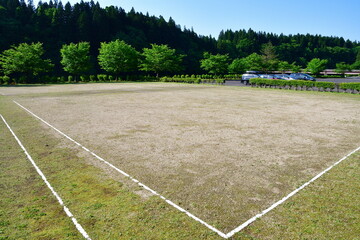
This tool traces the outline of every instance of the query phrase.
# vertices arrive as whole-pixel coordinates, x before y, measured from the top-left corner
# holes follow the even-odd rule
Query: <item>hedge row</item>
[[[170,77],[162,77],[160,80],[160,81],[165,82],[178,82],[191,83],[195,83],[199,84],[201,81],[201,79],[199,78],[186,78]]]
[[[125,76],[117,77],[111,75],[101,74],[96,75],[92,75],[72,76],[58,76],[60,77],[52,76],[48,76],[46,75],[37,77],[34,83],[42,84],[47,83],[67,83],[88,82],[112,82],[117,81],[115,82],[122,81],[157,81],[159,80],[155,77],[139,75],[129,75]],[[27,82],[24,76],[17,78],[11,78],[7,76],[0,76],[0,85],[22,84]]]
[[[316,82],[312,81],[294,80],[278,80],[268,79],[258,78],[254,78],[249,80],[249,83],[254,85],[265,86],[280,86],[285,87],[283,86],[296,87],[307,87],[328,88],[332,89],[336,87],[336,84],[331,82]]]
[[[163,82],[175,82],[192,83],[197,83],[195,84],[204,83],[211,83],[211,84],[215,83],[220,84],[222,84],[226,81],[223,79],[210,79],[194,78],[188,77],[190,78],[186,78],[170,77],[162,77],[160,80]]]
[[[339,88],[344,89],[348,89],[360,91],[360,83],[340,83],[339,86]]]

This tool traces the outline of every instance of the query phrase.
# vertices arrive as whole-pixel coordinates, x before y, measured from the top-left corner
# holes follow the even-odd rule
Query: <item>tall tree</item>
[[[127,44],[123,41],[118,40],[107,43],[105,42],[101,43],[101,47],[100,47],[98,56],[99,64],[102,69],[106,71],[117,75],[121,73],[128,72],[136,71],[138,66],[139,53],[130,45]]]
[[[182,70],[182,60],[185,55],[177,54],[175,49],[170,49],[167,45],[163,45],[151,44],[151,48],[144,48],[142,54],[144,58],[140,66],[140,70],[145,71],[155,72],[158,78],[159,73],[166,72],[174,72]]]
[[[78,75],[83,74],[87,72],[91,69],[90,57],[89,53],[90,45],[88,42],[81,42],[77,44],[71,43],[68,45],[63,45],[60,51],[62,59],[61,60],[61,64],[63,65],[63,69],[71,74]]]
[[[237,74],[244,73],[246,70],[246,64],[243,59],[241,59],[237,58],[236,60],[235,58],[229,66],[228,69],[229,69],[229,73],[233,73]]]
[[[347,64],[343,62],[339,63],[336,63],[336,68],[335,70],[336,72],[341,74],[344,75],[347,70],[348,72],[351,68],[351,65],[349,64]]]
[[[23,43],[17,46],[14,46],[10,49],[4,51],[0,56],[0,64],[2,68],[3,73],[6,75],[24,76],[29,79],[28,82],[31,83],[33,79],[33,77],[39,75],[40,73],[52,71],[51,70],[54,66],[49,59],[43,59],[44,51],[42,43],[33,43],[31,44]]]
[[[200,61],[201,65],[201,68],[213,74],[224,74],[228,72],[229,62],[229,56],[226,54],[218,54],[214,55],[207,52],[205,52],[203,56],[205,57]]]
[[[312,74],[318,75],[321,71],[325,70],[328,60],[324,59],[314,58],[308,64],[306,69]]]
[[[261,53],[262,53],[263,60],[264,66],[264,70],[267,71],[276,70],[278,62],[276,51],[275,48],[271,42],[269,42],[267,43],[262,45]]]
[[[242,59],[246,70],[259,71],[263,71],[265,68],[264,64],[264,60],[262,56],[256,53],[254,53]]]

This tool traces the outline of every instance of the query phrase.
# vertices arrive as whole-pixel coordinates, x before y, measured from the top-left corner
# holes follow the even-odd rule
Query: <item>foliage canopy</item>
[[[100,67],[104,70],[111,73],[118,74],[124,72],[131,72],[137,70],[138,64],[139,53],[131,46],[125,43],[124,41],[117,40],[108,43],[102,42],[100,47],[99,52],[98,58]]]
[[[325,70],[328,60],[324,59],[314,58],[307,64],[307,71],[308,71],[312,74],[318,75],[321,71]]]
[[[183,59],[184,55],[177,54],[175,49],[170,49],[167,45],[161,44],[163,45],[151,44],[151,48],[144,48],[142,56],[145,57],[140,65],[140,70],[144,71],[148,71],[156,73],[158,75],[163,72],[173,72],[180,71],[182,68],[181,64]]]
[[[63,46],[60,51],[62,59],[61,60],[61,64],[63,65],[63,69],[67,72],[71,73],[72,74],[79,75],[88,71],[91,69],[90,57],[89,52],[90,48],[90,44],[87,42],[81,42],[76,44],[72,43],[68,45],[63,45]]]
[[[13,46],[9,49],[4,51],[0,56],[0,64],[5,75],[23,74],[27,77],[32,78],[33,75],[38,75],[39,73],[48,72],[54,67],[50,60],[46,60],[42,59],[44,52],[43,48],[42,43],[31,43],[33,44],[22,43],[17,46]]]
[[[228,54],[223,54],[225,55],[219,54],[214,55],[207,52],[205,52],[203,56],[205,57],[200,61],[201,65],[201,68],[213,74],[223,74],[228,72],[229,60],[230,60]]]

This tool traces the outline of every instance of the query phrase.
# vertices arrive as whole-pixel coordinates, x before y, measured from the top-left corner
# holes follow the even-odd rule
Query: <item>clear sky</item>
[[[189,30],[192,26],[196,33],[203,35],[211,35],[217,38],[221,30],[232,29],[232,30],[247,29],[251,28],[256,31],[261,31],[287,34],[320,34],[324,36],[337,36],[356,41],[360,41],[360,0],[99,0],[100,5],[103,7],[110,5],[118,6],[128,11],[133,7],[139,12],[147,13],[157,16],[162,15],[167,21],[170,16],[179,24],[183,27],[186,26]],[[71,5],[81,0],[70,0]],[[63,5],[68,1],[63,0]]]

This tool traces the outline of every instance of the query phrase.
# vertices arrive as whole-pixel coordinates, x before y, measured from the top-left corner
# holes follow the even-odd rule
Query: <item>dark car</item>
[[[303,73],[293,73],[289,75],[291,76],[290,77],[294,79],[295,80],[302,80],[315,81],[317,80],[313,77],[307,74]]]

